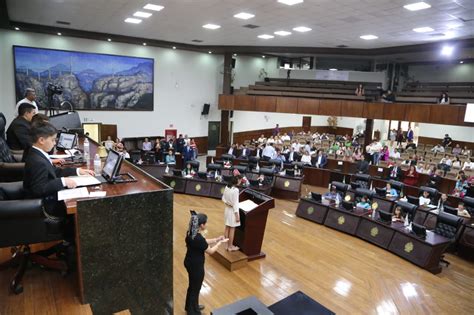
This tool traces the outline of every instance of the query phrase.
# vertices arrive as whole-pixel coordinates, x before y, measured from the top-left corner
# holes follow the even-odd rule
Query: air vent
[[[243,25],[243,27],[251,29],[259,28],[261,26],[250,24],[245,24],[247,25]]]
[[[72,24],[71,23],[66,21],[61,21],[60,20],[56,21],[57,24],[68,25]]]
[[[192,42],[200,43],[204,41],[203,40],[195,39],[193,39]]]
[[[339,45],[335,47],[339,48],[347,48],[350,46],[344,45]]]

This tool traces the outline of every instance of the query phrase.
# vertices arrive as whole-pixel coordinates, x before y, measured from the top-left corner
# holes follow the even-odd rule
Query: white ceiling
[[[52,26],[66,27],[55,23],[58,20],[71,22],[70,28],[91,31],[193,44],[192,39],[204,40],[201,45],[275,46],[333,47],[339,45],[346,45],[352,48],[373,48],[417,44],[449,39],[457,39],[474,37],[474,0],[424,0],[433,7],[415,12],[405,10],[402,6],[420,0],[306,0],[301,4],[290,6],[279,3],[275,0],[26,0],[7,0],[9,18],[14,21]],[[164,9],[137,25],[124,23],[125,18],[130,17],[148,3],[163,5]],[[293,31],[292,35],[284,37],[275,35],[275,39],[265,40],[256,37],[262,34],[272,34],[279,30]],[[256,14],[254,18],[247,20],[240,20],[232,16],[240,12]],[[430,33],[416,33],[411,29],[428,26],[435,30]],[[309,33],[299,33],[291,30],[298,26],[306,26],[313,29]],[[215,30],[208,30],[201,27],[206,23],[219,24],[222,28]],[[358,37],[368,34],[379,36],[377,40],[366,41]],[[248,29],[241,26],[249,23],[259,25],[258,29]],[[464,23],[460,18],[473,21]],[[448,34],[435,36],[429,34]]]

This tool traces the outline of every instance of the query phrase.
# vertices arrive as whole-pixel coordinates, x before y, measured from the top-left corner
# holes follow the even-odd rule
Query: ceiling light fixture
[[[173,46],[172,49],[175,50],[176,50],[176,46]]]
[[[160,5],[150,4],[148,4],[144,6],[143,9],[155,11],[161,11],[164,7]]]
[[[461,60],[459,63],[462,64],[465,62]]]
[[[238,55],[235,53],[234,52],[233,57],[236,57]]]
[[[266,58],[266,56],[264,55],[262,55],[262,58]]]
[[[287,36],[292,34],[291,32],[285,31],[277,31],[273,33],[280,36]]]
[[[412,11],[416,11],[424,9],[427,9],[431,7],[432,6],[427,3],[423,2],[416,2],[418,3],[414,3],[403,6],[406,9]]]
[[[367,40],[371,40],[378,39],[378,37],[374,35],[363,35],[359,37],[362,39]]]
[[[112,41],[111,38],[108,38],[107,41],[110,42]]]
[[[202,26],[204,28],[213,30],[218,29],[222,26],[214,24],[213,24],[206,24]]]
[[[282,3],[290,6],[304,2],[304,0],[278,0],[279,3]]]
[[[274,36],[266,34],[261,34],[263,35],[259,35],[258,38],[265,39],[270,39],[274,38]]]
[[[294,31],[301,32],[307,32],[312,30],[311,28],[303,26],[301,26],[293,28]]]
[[[133,16],[143,18],[150,18],[148,17],[152,16],[152,13],[145,12],[139,11],[138,11],[134,13]]]
[[[248,13],[244,12],[240,12],[242,13],[235,14],[234,17],[237,18],[245,20],[255,17],[255,15],[253,14]]]
[[[132,18],[128,18],[124,20],[124,22],[134,24],[138,24],[142,22],[142,20],[140,19]]]
[[[60,36],[63,34],[59,32],[58,31],[57,35]]]
[[[13,28],[17,31],[19,31],[21,29],[18,27]]]
[[[212,51],[207,52],[210,54],[212,54]]]
[[[338,69],[336,68],[330,68],[329,71],[338,71]]]
[[[442,50],[441,51],[441,55],[447,56],[451,56],[454,50],[454,47],[452,46],[443,46]]]
[[[418,33],[421,33],[430,32],[434,31],[434,29],[430,27],[421,27],[417,28],[415,28],[412,30]]]
[[[143,46],[147,46],[147,43],[145,42],[144,41]]]

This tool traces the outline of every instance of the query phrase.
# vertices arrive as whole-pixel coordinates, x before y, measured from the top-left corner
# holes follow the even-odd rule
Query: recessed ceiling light
[[[203,28],[215,30],[215,29],[219,29],[221,27],[220,25],[210,24],[206,24],[202,26]]]
[[[246,20],[252,18],[256,16],[253,14],[242,12],[241,13],[235,14],[234,17],[237,18]]]
[[[143,9],[155,11],[161,11],[164,7],[160,5],[150,4],[148,4],[144,6]]]
[[[265,39],[270,39],[274,38],[274,36],[266,34],[261,34],[263,35],[259,35],[258,38]]]
[[[147,46],[147,43],[145,42],[144,41],[143,46]]]
[[[301,32],[307,32],[312,30],[313,29],[303,26],[299,26],[301,27],[297,27],[293,28],[294,31]]]
[[[18,31],[21,29],[18,27],[13,28]]]
[[[264,55],[262,55],[262,58],[266,58],[266,56]]]
[[[209,54],[212,54],[212,51],[208,51]]]
[[[173,46],[172,49],[175,50],[176,50],[176,46]]]
[[[278,0],[279,3],[282,3],[290,6],[293,5],[298,4],[304,2],[304,0]]]
[[[133,16],[138,17],[144,18],[148,18],[153,15],[152,14],[152,13],[145,12],[139,11],[138,11],[134,13]]]
[[[291,32],[285,31],[277,31],[273,33],[280,36],[286,36],[291,35]]]
[[[434,29],[430,27],[421,27],[417,28],[414,28],[413,31],[420,33],[430,32],[434,31]]]
[[[336,71],[339,69],[335,68],[330,68],[329,71]]]
[[[235,53],[232,55],[235,57],[238,55]]]
[[[63,34],[59,32],[58,31],[57,35],[60,36]]]
[[[458,63],[463,64],[464,62],[462,60]]]
[[[454,47],[452,46],[443,46],[442,51],[441,49],[441,54],[445,56],[451,56],[454,50]]]
[[[359,37],[362,39],[367,40],[371,40],[378,39],[378,37],[374,35],[363,35]]]
[[[142,20],[140,19],[132,18],[128,18],[123,21],[127,23],[138,24],[142,22]]]
[[[112,41],[111,38],[108,38],[107,41],[110,42]]]
[[[415,11],[429,8],[432,6],[427,3],[423,2],[416,2],[418,3],[414,3],[403,6],[406,9],[411,11]]]

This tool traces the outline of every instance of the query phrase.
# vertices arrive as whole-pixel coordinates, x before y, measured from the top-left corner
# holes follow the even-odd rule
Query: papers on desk
[[[249,212],[259,206],[258,205],[258,204],[249,199],[246,200],[239,203],[239,208],[246,212]]]
[[[85,187],[80,187],[82,188],[68,189],[58,191],[58,199],[59,201],[64,200],[82,198],[104,197],[106,196],[106,191],[94,191],[89,193],[87,188]]]
[[[430,209],[437,209],[437,206],[435,205],[428,204],[423,206],[426,207]]]
[[[90,175],[86,175],[84,176],[70,176],[67,178],[72,179],[76,182],[76,183],[78,187],[91,186],[95,185],[99,185],[102,183],[95,177]]]
[[[439,214],[439,209],[433,209],[435,210],[431,210],[430,213],[437,214],[435,215]]]
[[[53,155],[49,155],[50,158],[53,159],[66,159],[71,157],[71,155],[65,154],[57,154]]]

